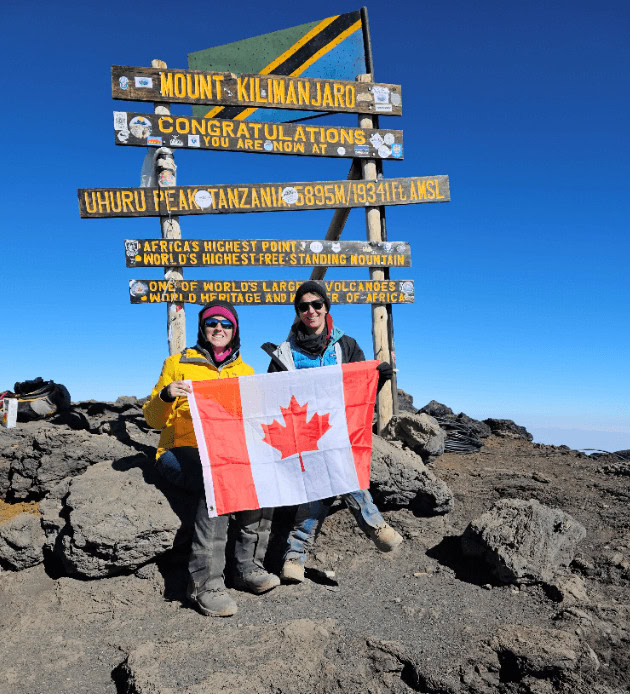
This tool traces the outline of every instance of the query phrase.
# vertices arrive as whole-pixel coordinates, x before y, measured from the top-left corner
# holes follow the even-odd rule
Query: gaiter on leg
[[[237,528],[235,547],[236,572],[242,576],[258,569],[263,569],[263,564],[269,542],[273,509],[258,509],[249,511],[243,511],[235,514],[235,521]]]

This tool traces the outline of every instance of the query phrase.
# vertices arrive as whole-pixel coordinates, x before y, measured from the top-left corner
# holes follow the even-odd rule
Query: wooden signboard
[[[243,281],[221,280],[130,280],[129,285],[130,302],[134,304],[143,304],[167,302],[204,304],[217,300],[228,301],[237,305],[292,304],[297,289],[305,280],[263,280]],[[393,304],[412,303],[414,299],[414,282],[409,280],[385,280],[381,281],[359,280],[327,280],[321,282],[325,287],[332,304]]]
[[[214,240],[160,239],[128,239],[124,241],[127,267],[153,267],[186,266],[197,267],[220,266],[261,266],[308,267],[324,265],[331,267],[408,267],[412,264],[409,243],[401,242],[334,241],[304,240]]]
[[[383,206],[443,202],[450,200],[449,179],[446,175],[385,179],[370,181],[349,180],[300,183],[275,183],[204,186],[176,186],[157,188],[112,188],[78,189],[78,197],[81,218],[112,217],[144,217],[157,216],[307,210]]]
[[[403,158],[402,130],[370,129],[333,126],[318,126],[308,123],[298,124],[240,121],[221,119],[114,111],[114,138],[117,145],[145,146],[250,152],[266,154],[287,154],[315,156],[359,158],[357,157],[399,160]]]
[[[237,75],[227,72],[214,72],[194,70],[181,70],[125,66],[112,66],[112,96],[116,99],[172,103],[208,104],[226,106],[243,106],[329,112],[372,113],[378,114],[402,115],[401,85],[342,80],[254,74]]]

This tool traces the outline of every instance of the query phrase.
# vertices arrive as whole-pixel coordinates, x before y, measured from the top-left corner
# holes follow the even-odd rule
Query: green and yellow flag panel
[[[367,71],[360,10],[324,19],[191,53],[187,56],[189,69],[233,72],[237,74],[252,73],[354,80],[356,76]],[[260,121],[284,122],[315,115],[315,112],[303,111],[298,114],[291,110],[228,106],[193,106],[193,116],[241,120],[250,119]]]

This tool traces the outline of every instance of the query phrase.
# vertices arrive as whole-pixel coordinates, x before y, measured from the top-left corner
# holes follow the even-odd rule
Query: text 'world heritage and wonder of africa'
[[[241,281],[224,280],[218,281],[194,280],[154,280],[136,279],[129,282],[130,303],[139,304],[159,303],[163,302],[205,304],[217,300],[229,301],[236,305],[292,304],[297,289],[305,280],[263,280]],[[333,304],[393,304],[412,303],[414,299],[414,282],[409,280],[328,280],[322,281]]]

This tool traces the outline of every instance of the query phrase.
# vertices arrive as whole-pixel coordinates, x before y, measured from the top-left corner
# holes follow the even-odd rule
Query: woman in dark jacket
[[[323,284],[308,280],[298,288],[294,301],[296,318],[287,340],[276,347],[268,342],[262,348],[272,357],[268,372],[318,367],[366,360],[364,354],[355,340],[333,325],[329,299]],[[307,554],[312,548],[333,501],[334,497],[298,505],[294,526],[289,535],[281,575],[282,579],[289,582],[303,582]],[[381,551],[391,551],[402,542],[402,536],[386,523],[367,489],[342,495],[343,500],[354,516],[359,526]],[[390,364],[380,363],[379,368],[379,387],[392,376],[392,370]]]

